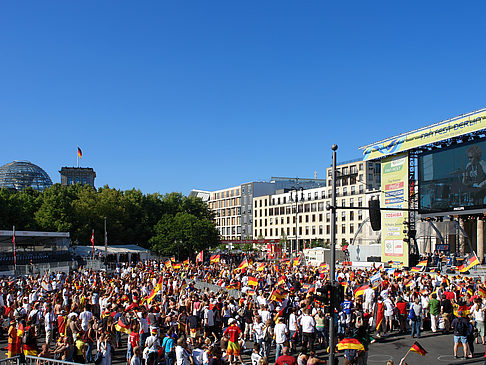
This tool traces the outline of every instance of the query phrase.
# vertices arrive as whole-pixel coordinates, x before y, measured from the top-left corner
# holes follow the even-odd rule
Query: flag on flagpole
[[[153,289],[149,295],[146,299],[147,304],[151,304],[149,303],[154,299],[158,292],[162,289],[163,283],[163,277],[160,277],[156,285]]]
[[[212,255],[210,258],[210,263],[219,263],[220,261],[220,254],[214,254],[216,255]]]
[[[426,267],[428,263],[428,262],[427,258],[426,260],[423,260],[418,263],[417,266],[420,266],[418,267],[422,266]]]
[[[415,342],[412,346],[410,350],[410,351],[415,352],[423,356],[424,356],[428,353],[427,352],[418,342]]]
[[[467,271],[480,263],[475,253],[471,253],[466,260],[465,260],[463,265],[457,266],[458,271],[459,271],[462,273]]]
[[[478,292],[479,296],[483,297],[484,299],[486,296],[486,289],[484,287],[480,286],[478,288]]]
[[[77,152],[78,158],[82,158],[82,151],[78,146],[77,148]]]
[[[203,249],[196,257],[196,263],[199,262],[203,262]]]
[[[354,290],[354,293],[355,297],[359,297],[359,296],[363,295],[365,290],[371,286],[368,285],[364,285],[360,287],[358,287],[358,288]]]
[[[184,266],[185,265],[189,265],[189,259],[185,259],[187,260],[183,261]]]
[[[258,279],[254,277],[248,277],[248,285],[251,286],[258,286]]]
[[[240,264],[237,269],[238,270],[245,268],[249,266],[248,261],[247,259],[244,259]]]

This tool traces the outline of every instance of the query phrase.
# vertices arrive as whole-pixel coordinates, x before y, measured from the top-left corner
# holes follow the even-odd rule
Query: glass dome
[[[0,167],[0,187],[9,189],[22,190],[27,187],[31,187],[36,190],[41,191],[52,185],[52,181],[47,173],[40,167],[27,161],[15,161]]]

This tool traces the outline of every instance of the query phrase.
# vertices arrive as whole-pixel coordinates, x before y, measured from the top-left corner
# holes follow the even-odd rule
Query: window
[[[359,166],[359,170],[362,171],[363,169],[363,163],[360,163]]]
[[[329,235],[330,233],[330,225],[327,225],[326,228],[326,234]]]
[[[342,174],[344,175],[348,175],[348,167],[343,167],[342,170]]]
[[[363,206],[362,197],[359,197],[358,200],[358,207],[362,207]]]
[[[344,221],[346,220],[346,213],[347,212],[343,211],[341,213],[341,220]]]
[[[269,231],[270,235],[270,236],[274,235],[272,234],[273,232],[271,227]]]
[[[361,221],[362,221],[363,217],[363,212],[364,211],[360,210],[358,212],[358,220]]]
[[[326,221],[327,223],[330,222],[330,213],[326,213]]]
[[[350,234],[354,234],[354,224],[350,224],[349,228],[350,230]]]
[[[319,197],[319,193],[316,191],[314,195],[314,199],[317,200]]]
[[[305,218],[305,222],[308,223],[309,221],[309,215],[306,215]]]
[[[321,193],[321,199],[325,199],[326,195],[325,190],[322,190]]]
[[[350,213],[350,220],[353,221],[354,219],[354,211],[351,210]]]
[[[356,189],[355,186],[351,186],[351,195],[354,195],[356,193]]]
[[[347,196],[347,187],[344,187],[343,190],[343,196]]]
[[[245,186],[242,186],[241,191],[243,196],[245,193]]]
[[[316,215],[314,214],[312,214],[312,222],[315,222],[316,220]]]
[[[273,218],[270,218],[269,221],[270,225],[274,224],[273,223]]]
[[[319,202],[318,205],[318,211],[324,211],[324,202]]]
[[[319,235],[322,235],[323,233],[323,226],[321,225],[319,225]]]
[[[343,235],[344,234],[346,233],[346,225],[344,224],[342,224],[342,231],[341,229]]]
[[[312,235],[314,235],[315,237],[316,233],[316,227],[314,226],[312,226]]]
[[[302,216],[299,216],[299,223],[302,223]]]
[[[357,173],[357,169],[356,165],[352,165],[350,168],[350,172],[351,174],[355,174]]]
[[[330,180],[328,180],[328,186],[332,186],[332,181]]]
[[[323,220],[323,214],[319,214],[319,222],[322,222]]]
[[[312,203],[311,206],[311,212],[316,212],[317,208],[317,204],[316,203]]]
[[[277,204],[280,205],[280,197],[278,197],[277,200]]]
[[[309,228],[307,225],[305,228],[305,234],[308,235],[309,235]]]
[[[349,205],[350,203],[350,207],[354,207],[354,198],[350,198]]]
[[[364,189],[363,185],[359,185],[359,192],[361,195],[364,191]]]
[[[309,191],[308,196],[308,200],[311,200],[312,199],[312,195]]]
[[[305,204],[305,212],[310,212],[310,204]]]

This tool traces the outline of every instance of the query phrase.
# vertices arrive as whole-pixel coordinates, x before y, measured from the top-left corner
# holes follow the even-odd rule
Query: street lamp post
[[[331,148],[333,152],[332,155],[332,186],[331,211],[331,231],[330,254],[331,254],[330,261],[329,279],[332,286],[335,285],[335,266],[336,262],[335,258],[336,236],[336,180],[337,176],[336,161],[336,153],[338,146],[334,143]],[[335,318],[334,314],[335,310],[334,306],[335,300],[331,298],[330,314],[329,339],[329,363],[334,365],[335,341]]]
[[[295,193],[295,252],[298,253],[298,191],[303,191],[303,187],[298,188],[296,187],[291,187],[290,192],[294,191]],[[292,257],[293,253],[293,245],[291,241],[290,243],[290,257]]]

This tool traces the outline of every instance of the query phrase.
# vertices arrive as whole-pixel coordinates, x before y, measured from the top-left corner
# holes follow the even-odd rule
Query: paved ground
[[[437,334],[427,332],[419,339],[410,338],[410,335],[393,335],[383,339],[378,339],[375,343],[370,345],[368,361],[368,365],[385,365],[387,360],[393,360],[395,365],[399,364],[400,360],[408,351],[415,341],[418,341],[428,353],[424,358],[418,354],[411,352],[407,357],[406,362],[410,365],[418,364],[422,365],[449,364],[453,365],[460,364],[484,364],[485,345],[475,345],[475,358],[465,360],[453,358],[453,338],[452,334],[447,335]],[[126,364],[125,357],[126,351],[126,347],[116,350],[113,359],[113,364]],[[322,359],[327,357],[323,350],[317,350],[318,356]],[[3,336],[0,340],[0,345],[2,349],[6,347],[6,340]],[[248,356],[244,354],[243,359],[246,365],[250,365],[250,360]],[[342,365],[344,362],[342,355],[339,355],[339,364]],[[1,351],[0,358],[5,358],[5,351]],[[126,344],[126,337],[123,337],[123,343]],[[462,351],[460,350],[458,355],[462,356]],[[248,343],[248,347],[251,347],[251,343]]]

